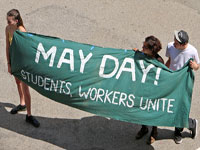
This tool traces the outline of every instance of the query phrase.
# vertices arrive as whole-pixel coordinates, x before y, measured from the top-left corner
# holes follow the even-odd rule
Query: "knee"
[[[15,78],[16,84],[19,85],[21,84],[21,81],[19,79]]]

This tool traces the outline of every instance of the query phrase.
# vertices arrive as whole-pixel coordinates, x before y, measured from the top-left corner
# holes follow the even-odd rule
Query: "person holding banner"
[[[197,50],[195,47],[188,43],[189,41],[189,37],[186,31],[181,30],[179,31],[175,31],[174,34],[174,42],[172,42],[168,43],[166,53],[166,57],[167,55],[168,59],[166,63],[166,66],[172,70],[178,70],[182,68],[187,61],[191,58],[194,60],[190,60],[189,64],[192,69],[197,70],[199,69],[200,62]],[[195,138],[197,135],[197,131],[198,121],[195,119],[193,119],[189,118],[189,130],[190,130],[192,134],[192,138]],[[174,138],[174,140],[176,144],[180,144],[182,141],[182,137],[181,133],[183,130],[183,128],[179,128],[175,127]]]
[[[159,39],[153,36],[148,36],[147,38],[146,36],[144,43],[143,42],[142,52],[146,55],[152,58],[153,59],[155,59],[164,64],[164,60],[163,59],[158,53],[162,48],[162,47],[161,43]],[[152,131],[149,138],[147,142],[147,144],[152,144],[156,139],[158,134],[157,129],[156,125],[155,127],[154,125],[152,128]],[[142,125],[142,126],[139,132],[137,133],[136,138],[137,139],[141,139],[144,135],[148,133],[148,127],[146,125]],[[136,51],[138,49],[132,49]]]
[[[11,65],[9,53],[9,49],[12,42],[13,35],[16,30],[19,30],[23,32],[26,32],[25,28],[23,24],[23,21],[18,10],[16,9],[11,9],[7,14],[7,21],[8,25],[7,25],[5,30],[6,36],[6,53],[8,69],[8,71],[11,75]],[[27,107],[26,123],[27,122],[31,124],[35,127],[39,127],[40,125],[40,124],[31,114],[31,98],[29,90],[29,88],[26,84],[15,77],[15,79],[17,86],[20,99],[20,104],[11,110],[11,114],[15,114],[20,111],[25,111]]]

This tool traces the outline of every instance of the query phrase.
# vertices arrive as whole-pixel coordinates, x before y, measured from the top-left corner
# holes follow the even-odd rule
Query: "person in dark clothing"
[[[142,49],[141,53],[142,52],[146,55],[152,58],[153,59],[155,59],[164,64],[164,60],[163,59],[158,53],[162,48],[162,46],[160,40],[154,36],[149,36],[147,37],[146,37],[144,42],[143,45]],[[158,134],[157,130],[157,126],[154,126],[153,125],[151,134],[147,142],[147,144],[152,144],[156,139]],[[142,125],[142,126],[139,132],[137,133],[136,138],[137,139],[141,139],[144,135],[148,133],[148,127],[146,125]],[[132,49],[136,51],[139,49]]]

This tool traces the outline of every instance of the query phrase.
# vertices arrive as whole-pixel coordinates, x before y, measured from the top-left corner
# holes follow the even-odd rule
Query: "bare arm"
[[[6,37],[6,53],[7,63],[10,64],[9,50],[10,46],[9,41],[8,29],[6,27],[5,31]]]
[[[170,57],[169,57],[165,65],[169,68],[170,67],[170,63],[171,61]]]
[[[19,26],[18,29],[22,32],[26,32],[26,30],[23,26]]]
[[[169,57],[165,65],[169,68],[170,67],[170,63],[171,61],[170,57]]]
[[[139,51],[139,49],[138,48],[134,48],[131,50],[135,51]]]
[[[190,60],[189,65],[190,63],[190,67],[196,71],[197,70],[198,70],[200,65],[195,62],[197,61],[194,61]]]
[[[10,48],[9,37],[8,32],[8,28],[7,26],[5,30],[6,40],[6,54],[8,69],[8,71],[11,75],[11,70],[10,61],[9,48]]]

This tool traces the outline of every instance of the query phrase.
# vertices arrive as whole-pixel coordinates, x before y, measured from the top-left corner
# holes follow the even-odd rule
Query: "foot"
[[[40,123],[35,119],[36,118],[31,115],[31,116],[26,115],[26,122],[29,123],[35,127],[39,127],[40,125]]]
[[[15,114],[19,111],[25,111],[26,110],[26,106],[24,105],[20,105],[19,103],[19,105],[13,108],[10,112],[11,114]]]
[[[152,130],[151,134],[147,142],[147,144],[151,144],[155,142],[157,138],[158,134],[157,129],[156,130]]]
[[[194,119],[193,118],[194,128],[190,128],[189,130],[191,131],[192,136],[191,136],[194,140],[197,136],[197,132],[198,124],[198,120]]]
[[[137,139],[141,139],[144,135],[148,133],[148,128],[146,126],[145,128],[141,128],[141,129],[137,134],[135,138]]]
[[[156,138],[152,136],[150,136],[147,142],[148,145],[149,143],[149,145],[155,142],[156,140]]]
[[[175,132],[174,135],[174,140],[176,144],[181,144],[182,142],[182,136],[180,132]]]

